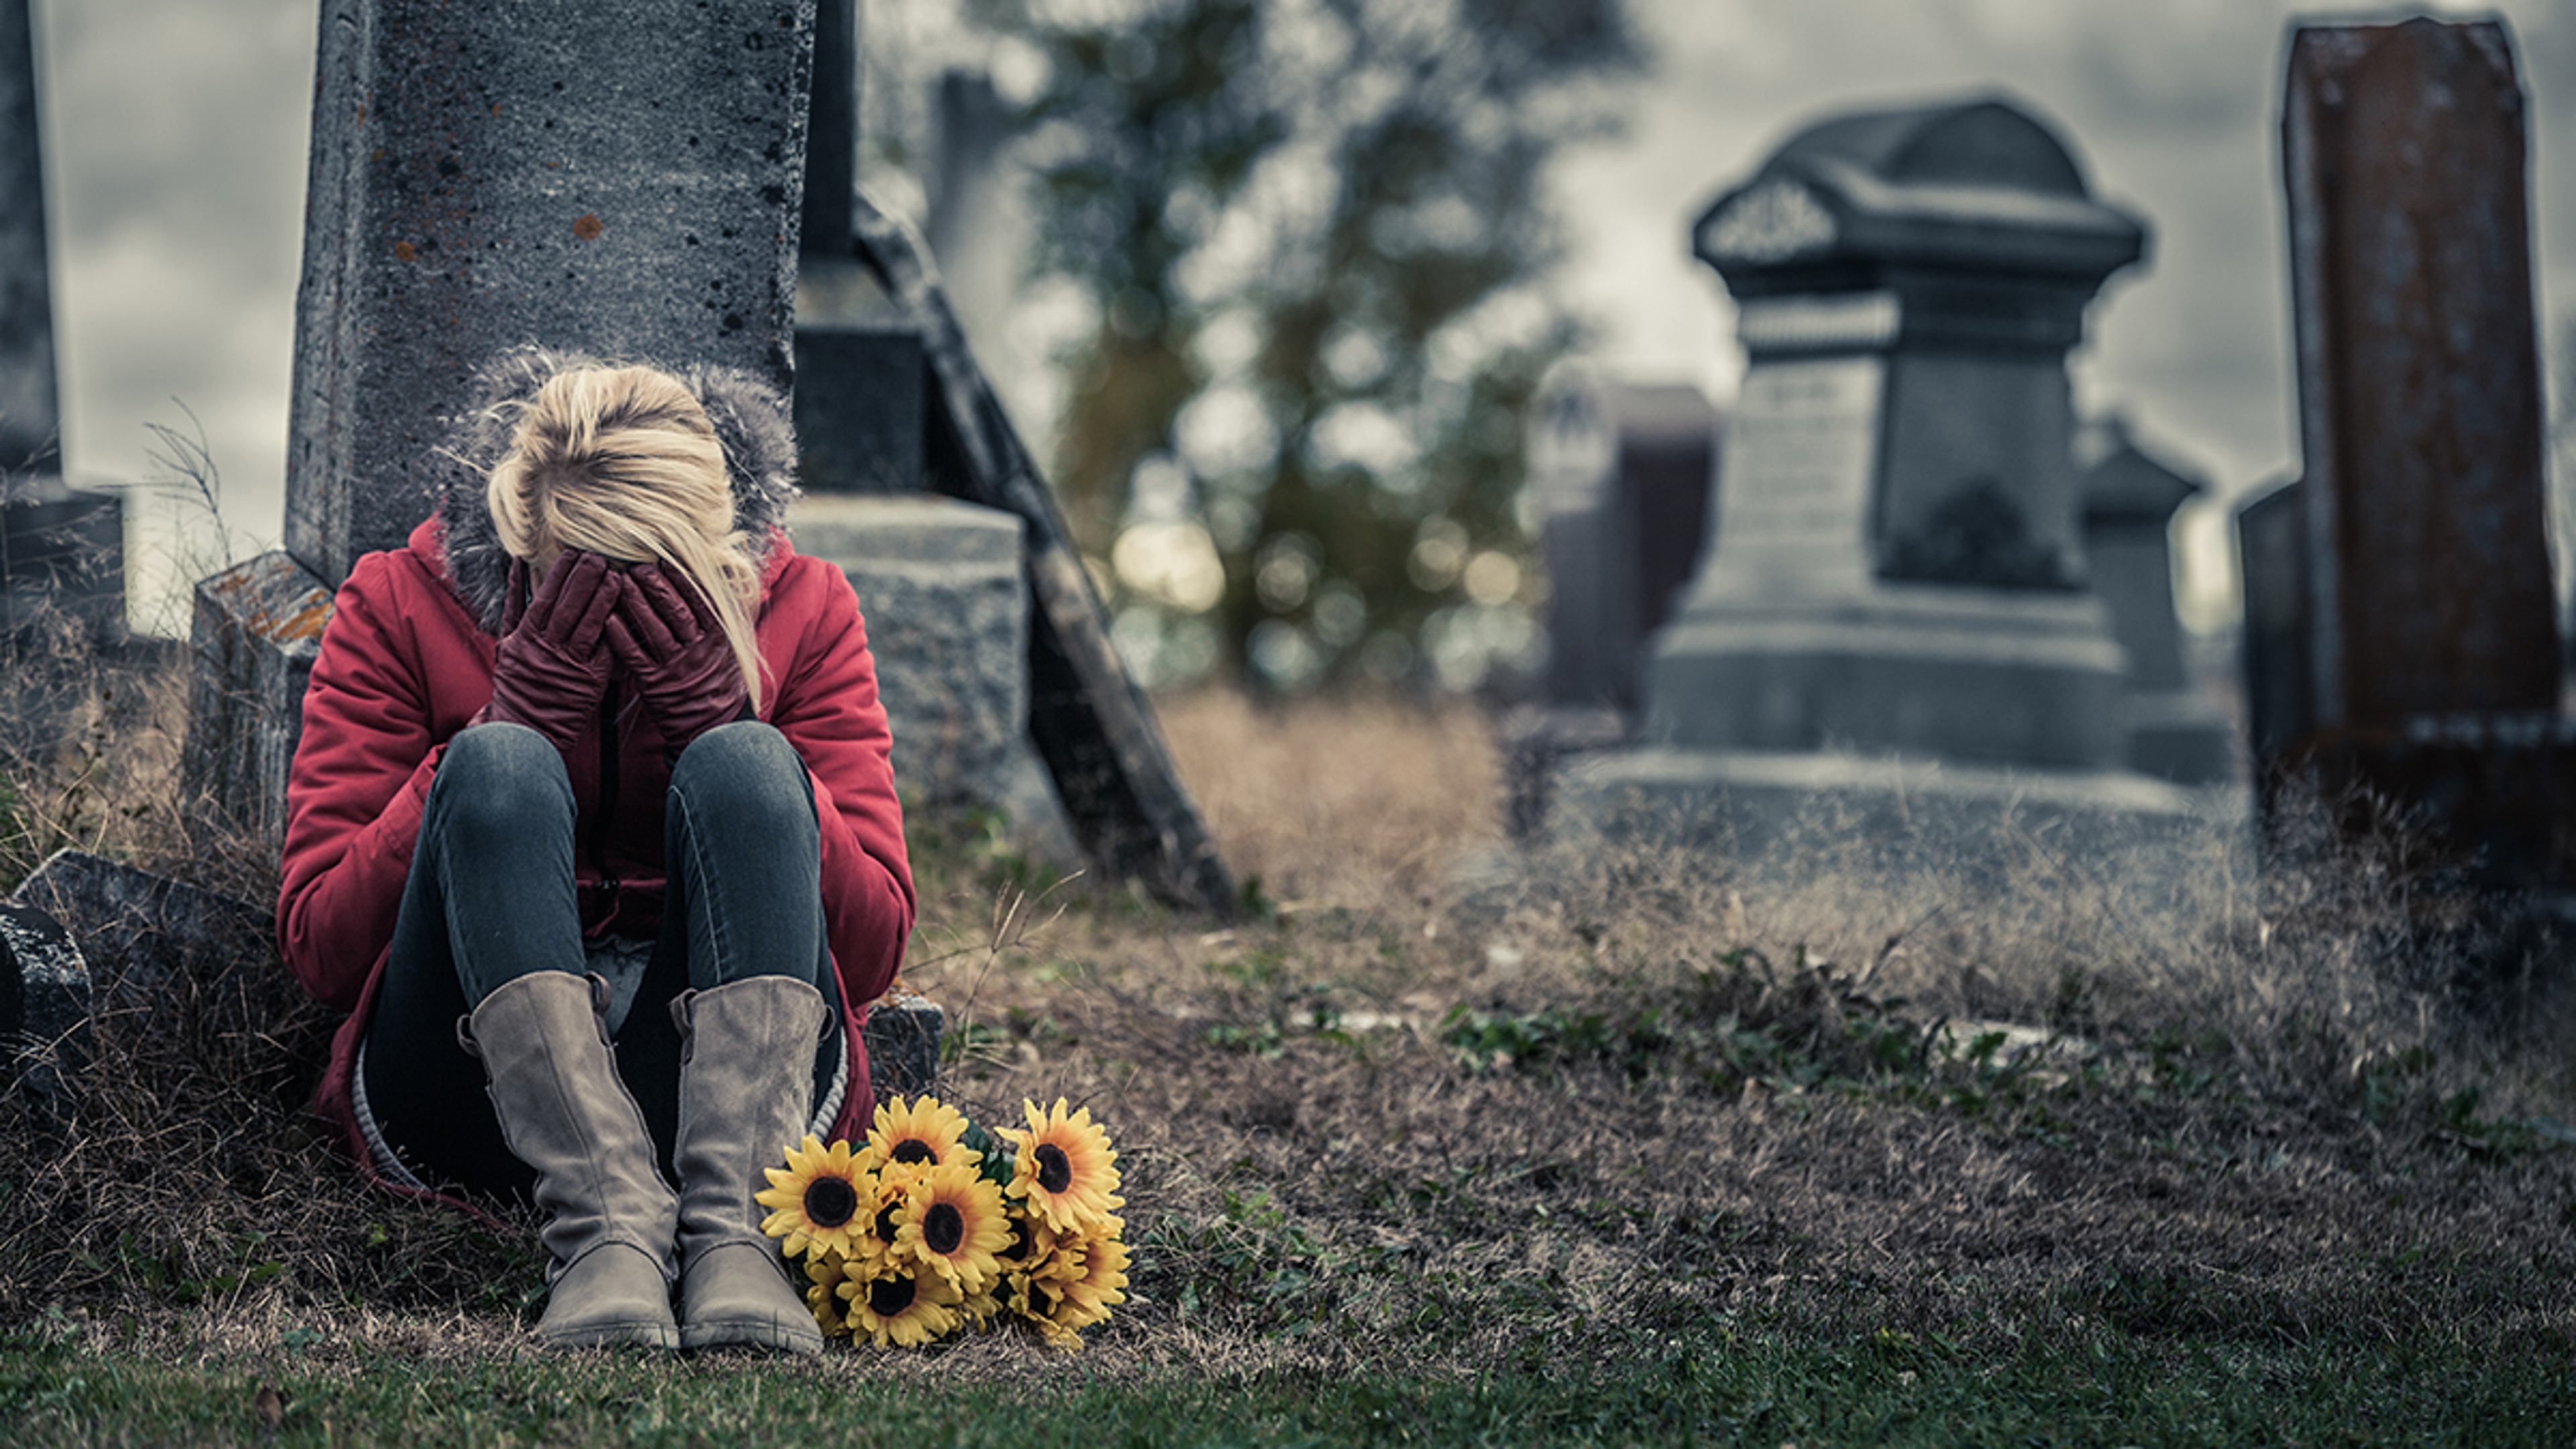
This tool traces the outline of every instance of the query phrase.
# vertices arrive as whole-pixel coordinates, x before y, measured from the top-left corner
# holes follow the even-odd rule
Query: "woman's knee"
[[[556,801],[556,812],[569,822],[574,801],[561,755],[543,734],[516,723],[494,722],[471,727],[449,740],[432,784],[431,813],[449,830],[526,831],[540,802]]]
[[[816,834],[817,826],[810,781],[800,756],[777,729],[759,720],[742,720],[710,730],[688,745],[674,768],[670,789],[694,822],[720,818],[737,821],[784,839]]]

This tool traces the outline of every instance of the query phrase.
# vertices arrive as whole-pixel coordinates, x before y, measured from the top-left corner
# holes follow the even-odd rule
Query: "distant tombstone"
[[[2137,445],[2116,415],[2079,427],[2077,438],[2085,554],[2091,586],[2106,605],[2127,666],[2119,709],[2127,768],[2187,785],[2229,782],[2236,776],[2234,730],[2186,665],[2172,582],[2171,526],[2176,509],[2205,489],[2201,481],[2177,471]]]
[[[2546,540],[2543,416],[2529,263],[2524,104],[2501,23],[2414,20],[2394,25],[2301,26],[2290,42],[2283,124],[2303,456],[2305,728],[2264,761],[2267,780],[2301,773],[2332,797],[2375,795],[2443,843],[2466,878],[2507,888],[2566,880],[2572,866],[2562,821],[2576,760],[2558,711],[2562,666]]]
[[[1527,431],[1527,467],[1542,508],[1541,544],[1548,575],[1549,666],[1542,698],[1515,708],[1502,718],[1508,832],[1515,838],[1533,837],[1545,824],[1553,777],[1568,760],[1627,744],[1639,701],[1642,669],[1653,633],[1665,623],[1705,548],[1721,419],[1702,393],[1692,386],[1611,382],[1579,366],[1563,366],[1542,382]]]
[[[322,17],[287,476],[286,549],[200,583],[192,644],[198,655],[188,780],[240,823],[267,834],[278,829],[302,690],[333,590],[361,551],[398,546],[431,505],[425,465],[479,365],[504,348],[533,342],[607,356],[736,366],[790,380],[796,246],[812,58],[812,0],[644,0],[613,6],[458,6],[438,0],[327,0]]]
[[[2240,506],[2237,513],[2238,547],[2243,596],[2242,654],[2249,754],[2255,765],[2258,806],[2268,807],[2277,790],[2270,776],[2290,762],[2314,729],[2313,682],[2306,503],[2300,479],[2281,479]]]
[[[1618,383],[1567,367],[1547,380],[1535,404],[1527,442],[1532,484],[1543,502],[1542,545],[1549,576],[1547,696],[1552,703],[1634,710],[1646,642],[1665,620],[1703,552],[1714,477],[1720,417],[1695,386]]]
[[[2085,591],[2066,358],[2102,280],[2142,255],[2145,227],[2090,196],[2074,157],[2048,129],[2011,103],[1988,101],[1840,117],[1802,131],[1698,219],[1694,246],[1735,293],[1749,366],[1725,433],[1715,547],[1656,647],[1645,685],[1646,734],[1677,746],[1713,750],[1859,750],[2064,769],[2116,766],[2122,661],[2101,602]]]
[[[0,631],[22,648],[47,621],[68,621],[84,643],[111,644],[123,638],[125,618],[122,501],[115,496],[72,489],[63,482],[39,113],[29,0],[0,0],[0,481],[0,620]]]

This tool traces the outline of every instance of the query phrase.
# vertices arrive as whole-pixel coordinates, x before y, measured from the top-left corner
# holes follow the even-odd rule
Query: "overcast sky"
[[[1741,367],[1722,287],[1686,255],[1688,220],[1802,124],[1836,110],[1999,91],[2030,105],[2074,145],[2098,194],[2142,214],[2155,230],[2148,262],[2111,283],[2077,367],[2082,401],[2127,411],[2144,441],[2234,494],[2296,464],[2276,135],[2286,23],[2297,8],[2277,0],[1632,0],[1658,54],[1623,137],[1570,159],[1558,178],[1577,243],[1564,289],[1597,323],[1596,361],[1620,376],[1695,380],[1723,400]],[[222,471],[226,515],[243,548],[277,537],[317,6],[314,0],[37,0],[65,456],[76,478],[134,480],[150,476],[148,423],[183,425],[193,409]],[[2576,298],[2576,189],[2562,181],[2576,152],[2576,4],[2510,0],[2496,7],[2512,26],[2531,107],[2535,243],[2543,319],[2557,319]],[[171,548],[165,526],[137,540],[145,552]],[[2567,329],[2552,321],[2543,332],[2553,352]]]

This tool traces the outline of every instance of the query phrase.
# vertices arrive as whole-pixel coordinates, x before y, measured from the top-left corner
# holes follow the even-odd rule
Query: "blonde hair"
[[[565,548],[585,549],[624,563],[655,561],[686,578],[711,603],[756,707],[762,697],[761,668],[752,619],[760,582],[747,534],[737,528],[728,461],[701,404],[680,381],[653,368],[592,366],[569,369],[551,376],[522,407],[508,451],[490,471],[485,498],[504,549],[542,574]]]

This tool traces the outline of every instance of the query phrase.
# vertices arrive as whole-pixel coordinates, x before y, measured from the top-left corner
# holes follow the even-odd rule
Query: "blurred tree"
[[[982,22],[1039,48],[1048,76],[1025,111],[1040,223],[1036,270],[1074,281],[1095,308],[1068,362],[1073,382],[1057,441],[1056,482],[1085,551],[1107,562],[1121,648],[1149,683],[1172,684],[1238,665],[1259,685],[1291,691],[1336,677],[1429,678],[1456,689],[1538,665],[1526,532],[1519,514],[1521,413],[1543,370],[1578,334],[1545,289],[1561,240],[1543,197],[1543,170],[1558,146],[1601,133],[1613,122],[1613,89],[1642,63],[1623,0],[982,0]]]

